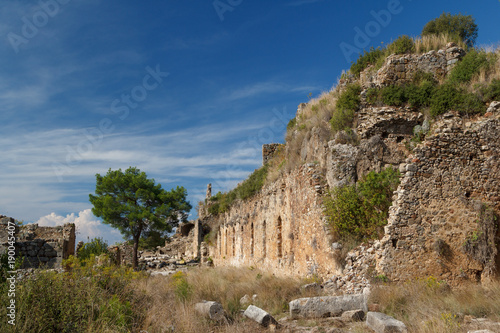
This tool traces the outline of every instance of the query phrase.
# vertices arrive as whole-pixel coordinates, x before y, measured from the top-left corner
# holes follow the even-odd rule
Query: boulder
[[[278,323],[270,314],[263,310],[253,305],[249,305],[247,309],[244,311],[243,315],[255,321],[261,325],[262,326],[267,327],[271,325],[278,326]]]
[[[354,295],[334,296],[328,296],[304,298],[294,300],[289,303],[290,313],[291,318],[303,317],[304,318],[315,318],[340,316],[345,311],[361,309],[366,312],[367,310],[366,296],[361,294]]]
[[[408,333],[407,329],[404,323],[395,319],[394,318],[383,313],[377,312],[368,312],[366,319],[366,325],[371,329],[377,333]]]

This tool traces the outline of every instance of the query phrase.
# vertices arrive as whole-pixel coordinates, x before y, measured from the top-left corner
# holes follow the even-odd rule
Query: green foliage
[[[190,297],[192,293],[192,289],[187,280],[187,278],[186,274],[181,271],[178,271],[171,276],[171,282],[174,288],[175,293],[178,298],[183,302],[187,301]]]
[[[238,199],[244,200],[256,195],[262,188],[268,175],[268,163],[260,168],[255,170],[246,180],[241,183],[234,189],[226,193],[219,192],[214,196],[212,196],[210,204],[208,208],[208,213],[215,215],[228,211],[234,201]]]
[[[483,96],[484,100],[488,102],[500,100],[500,79],[494,79],[490,84],[481,88],[480,91]]]
[[[479,97],[475,94],[466,92],[466,91],[457,87],[451,83],[445,83],[437,88],[434,92],[430,104],[430,112],[432,116],[437,116],[451,110],[456,110],[464,114],[484,113],[486,107]]]
[[[75,333],[112,331],[113,332],[125,332],[138,331],[141,321],[145,314],[141,307],[137,305],[142,296],[133,292],[131,287],[132,281],[141,275],[127,268],[112,266],[96,266],[95,256],[91,256],[88,260],[83,261],[72,257],[63,263],[69,270],[63,273],[45,271],[35,271],[30,277],[17,281],[16,292],[16,326],[12,327],[3,320],[0,324],[0,332],[68,332]],[[0,303],[7,304],[8,300],[7,292],[0,292]]]
[[[406,35],[401,35],[387,47],[387,52],[390,54],[402,54],[411,53],[415,51],[415,46],[414,42],[412,38]]]
[[[373,105],[376,104],[380,101],[381,101],[380,93],[380,89],[374,87],[367,89],[366,96],[366,98],[368,103]]]
[[[291,119],[287,125],[287,130],[291,130],[292,129],[296,126],[297,122],[296,117],[295,117]]]
[[[412,107],[425,107],[430,105],[431,98],[436,88],[437,83],[434,79],[432,74],[417,71],[411,83],[404,85],[394,85],[385,87],[381,89],[373,88],[368,89],[367,94],[367,102],[374,105],[378,104],[383,105],[381,104],[396,106],[400,106],[408,104]]]
[[[346,128],[350,128],[354,119],[354,114],[358,109],[361,102],[360,96],[361,90],[360,85],[357,84],[353,85],[348,85],[342,93],[337,100],[336,105],[336,109],[334,112],[330,121],[332,130],[336,132],[342,130]]]
[[[424,80],[418,85],[414,84],[409,85],[406,89],[405,94],[409,104],[413,107],[422,107],[429,106],[432,95],[436,88],[436,85],[432,81]]]
[[[475,74],[478,74],[481,68],[487,68],[492,65],[492,61],[486,52],[479,52],[475,50],[472,50],[466,54],[460,62],[458,62],[452,70],[449,77],[449,82],[456,84],[469,82]]]
[[[325,211],[330,229],[332,233],[342,239],[354,239],[358,241],[379,237],[381,233],[381,229],[387,222],[388,210],[392,202],[392,195],[399,183],[399,171],[392,168],[387,168],[379,173],[373,172],[368,173],[363,179],[356,184],[336,188],[324,198]]]
[[[407,100],[405,92],[405,88],[403,86],[393,85],[389,85],[391,86],[384,87],[381,92],[381,96],[382,100],[385,105],[398,106],[402,106]]]
[[[91,255],[98,256],[102,254],[106,254],[109,253],[108,248],[108,244],[101,238],[97,237],[88,242],[84,244],[82,248],[79,249],[77,255],[80,260],[84,260],[89,259]]]
[[[156,249],[157,246],[164,246],[166,241],[168,240],[168,236],[163,232],[158,231],[154,230],[151,230],[144,233],[143,237],[140,238],[139,243],[139,249],[141,250],[152,249]]]
[[[479,29],[475,23],[475,19],[470,15],[466,16],[461,14],[452,15],[449,13],[443,13],[441,16],[427,23],[422,30],[422,36],[431,35],[447,34],[463,41],[467,46],[472,47],[475,43]]]
[[[371,47],[369,51],[364,50],[363,54],[360,54],[356,62],[353,62],[350,69],[351,74],[355,75],[359,75],[361,71],[362,71],[370,65],[375,65],[380,59],[385,57],[385,50],[381,49],[380,47],[376,48]]]
[[[125,237],[130,238],[134,241],[134,255],[133,266],[137,268],[137,251],[140,237],[146,232],[154,230],[159,231],[170,231],[173,226],[179,223],[180,216],[185,219],[188,211],[192,208],[186,200],[187,192],[182,186],[170,191],[163,190],[160,184],[155,184],[154,179],[148,179],[145,173],[134,167],[130,167],[124,172],[120,169],[115,171],[109,170],[106,176],[96,175],[96,195],[89,195],[90,201],[93,205],[92,211],[94,215],[102,218],[104,223],[118,229]]]
[[[22,257],[16,256],[14,263],[14,268],[9,267],[9,258],[8,251],[6,251],[0,255],[0,284],[5,283],[7,278],[11,278],[11,274],[7,273],[10,271],[14,271],[22,267],[22,265],[24,258]]]

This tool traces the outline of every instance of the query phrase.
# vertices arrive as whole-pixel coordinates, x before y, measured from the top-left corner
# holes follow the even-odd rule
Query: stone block
[[[217,302],[211,301],[202,301],[204,302],[196,303],[194,307],[196,312],[213,320],[220,321],[225,320],[226,316],[225,317],[225,312],[221,304]]]
[[[253,305],[249,305],[247,309],[243,312],[244,316],[253,320],[260,324],[262,326],[267,327],[271,325],[276,326],[278,326],[278,323],[270,314],[263,310]]]
[[[345,311],[361,309],[366,312],[367,310],[366,296],[362,294],[358,294],[354,295],[334,296],[313,297],[309,298],[302,298],[294,300],[289,303],[290,311],[290,316],[293,318],[301,317],[306,318],[315,318],[340,316]]]
[[[359,309],[358,310],[354,310],[346,311],[343,313],[342,314],[342,319],[349,322],[363,321],[365,317],[365,313],[363,310]]]
[[[395,319],[394,318],[383,313],[377,312],[368,312],[366,320],[366,325],[371,329],[377,333],[407,333],[408,331],[404,323]]]

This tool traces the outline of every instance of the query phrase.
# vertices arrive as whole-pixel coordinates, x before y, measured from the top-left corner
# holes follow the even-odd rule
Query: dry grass
[[[496,58],[492,66],[485,68],[481,68],[479,74],[475,75],[472,79],[470,83],[471,86],[475,86],[478,84],[490,84],[492,80],[496,79],[496,80],[500,79],[500,47],[497,47],[495,51],[491,48],[486,48],[482,50],[491,55],[492,58]]]
[[[432,277],[427,278],[398,285],[382,285],[374,288],[370,297],[372,302],[381,304],[381,311],[403,321],[411,332],[426,333],[446,333],[467,331],[464,321],[465,316],[473,316],[479,318],[488,318],[494,321],[500,321],[500,282],[488,288],[473,284],[468,285],[452,291],[444,282],[440,282]]]
[[[310,100],[305,106],[297,117],[295,126],[288,130],[285,138],[287,146],[285,171],[290,171],[302,163],[308,162],[302,160],[301,151],[305,141],[310,139],[311,132],[315,127],[319,130],[316,132],[321,134],[321,139],[326,142],[331,139],[332,132],[329,122],[334,111],[338,93],[334,88],[329,92],[324,92],[318,97]]]
[[[437,50],[446,48],[446,46],[450,41],[454,41],[460,48],[466,49],[466,45],[461,41],[457,40],[450,36],[446,34],[441,34],[439,35],[430,35],[422,37],[418,37],[414,38],[415,48],[415,52],[418,54],[422,54],[428,52],[432,50]]]
[[[169,332],[173,327],[178,332],[265,332],[257,324],[243,317],[240,312],[247,307],[240,305],[239,300],[246,294],[250,296],[256,294],[258,295],[255,305],[269,312],[277,319],[288,314],[288,302],[299,297],[314,296],[313,294],[306,294],[300,290],[300,285],[306,282],[298,279],[274,277],[274,275],[250,268],[198,268],[188,271],[184,276],[186,284],[180,287],[182,291],[179,295],[179,284],[175,284],[173,277],[154,277],[136,282],[135,288],[147,297],[147,315],[143,327],[148,333],[161,332]],[[227,313],[232,319],[231,323],[216,323],[199,316],[194,310],[194,304],[203,300],[216,301],[222,304]],[[186,298],[179,297],[187,289]]]

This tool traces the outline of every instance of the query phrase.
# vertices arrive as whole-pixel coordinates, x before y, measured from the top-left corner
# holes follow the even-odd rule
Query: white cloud
[[[74,223],[76,227],[77,242],[81,240],[86,241],[93,238],[100,237],[107,241],[110,245],[115,242],[121,240],[120,232],[105,225],[92,214],[91,209],[87,209],[80,212],[76,216],[74,212],[65,216],[58,215],[53,212],[50,214],[40,218],[36,223],[40,226],[48,226],[52,227],[57,226],[61,226],[67,223]]]

